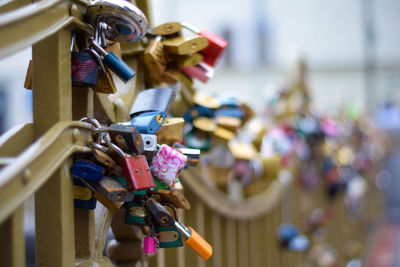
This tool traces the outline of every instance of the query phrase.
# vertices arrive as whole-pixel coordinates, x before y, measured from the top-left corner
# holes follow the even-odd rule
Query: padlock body
[[[180,69],[183,73],[204,83],[207,83],[208,80],[213,77],[214,73],[214,69],[210,66],[203,62],[201,62],[195,66],[185,67],[181,67]]]
[[[93,197],[93,194],[91,190],[83,184],[83,182],[76,178],[74,178],[73,181],[73,185],[74,203],[74,207],[77,208],[91,210],[95,209],[96,207],[97,200]]]
[[[127,224],[140,225],[146,225],[145,218],[146,215],[144,206],[138,201],[135,198],[134,200],[126,203],[125,223]]]
[[[111,73],[110,72],[106,66],[106,72],[100,71],[99,70],[98,76],[97,85],[93,87],[93,89],[95,92],[107,94],[114,94],[118,92]]]
[[[212,255],[213,251],[213,249],[211,245],[191,227],[187,227],[190,229],[191,235],[185,242],[188,245],[200,256],[205,260],[207,260]]]
[[[161,127],[166,117],[166,114],[162,111],[149,111],[151,112],[146,112],[136,115],[128,122],[120,123],[123,125],[130,125],[135,127],[138,129],[140,133],[145,134],[153,134],[157,132]]]
[[[81,178],[87,180],[93,181],[97,181],[101,179],[102,178],[105,171],[104,167],[99,166],[92,162],[87,160],[79,160],[75,161],[71,168],[71,175],[76,178]]]
[[[115,53],[111,52],[103,58],[103,63],[111,69],[120,79],[126,83],[127,82],[134,77],[136,73],[121,59],[115,54]]]
[[[71,51],[71,76],[73,86],[96,86],[98,78],[98,66],[96,61],[94,57],[90,53],[86,52],[81,52]]]
[[[213,109],[206,107],[198,105],[196,105],[192,107],[183,115],[184,120],[187,122],[191,122],[195,119],[199,117],[206,117],[211,118],[215,117],[215,113]]]
[[[157,238],[159,242],[159,247],[162,248],[182,247],[183,243],[181,235],[176,229],[158,225],[155,226],[155,231],[157,235]]]
[[[243,111],[239,108],[231,107],[227,107],[229,108],[221,108],[215,111],[216,116],[237,117],[236,118],[242,119],[243,117]]]
[[[151,88],[140,92],[137,96],[133,105],[130,112],[131,117],[135,116],[136,114],[151,111],[162,111],[166,114],[174,101],[176,95],[174,89],[164,88]]]
[[[109,126],[109,130],[110,136],[112,141],[117,144],[120,148],[127,152],[132,153],[142,153],[144,148],[143,141],[140,132],[135,127],[116,123]]]
[[[156,38],[151,41],[145,51],[143,57],[144,62],[149,71],[153,75],[157,76],[161,76],[165,71],[167,63],[164,51],[163,45],[160,38]]]
[[[143,239],[143,253],[148,254],[156,254],[157,252],[157,240],[153,237],[145,236]]]
[[[206,37],[208,41],[209,45],[204,49],[199,52],[204,56],[203,62],[204,62],[213,67],[214,67],[221,57],[224,51],[224,50],[228,44],[225,40],[218,36],[214,34],[203,29],[198,33],[201,36]]]
[[[102,194],[107,198],[113,201],[121,202],[125,202],[132,201],[134,197],[133,193],[130,192],[118,181],[117,180],[107,176],[105,176],[99,181],[91,182],[90,184],[98,191]]]
[[[187,161],[187,157],[175,149],[167,145],[161,145],[154,158],[150,166],[150,169],[154,176],[155,176],[160,180],[165,183],[171,185],[174,183],[177,178],[178,173],[183,169]]]
[[[130,192],[150,188],[155,186],[155,184],[152,176],[145,156],[141,155],[125,158],[121,162],[121,166],[128,185],[128,189]]]

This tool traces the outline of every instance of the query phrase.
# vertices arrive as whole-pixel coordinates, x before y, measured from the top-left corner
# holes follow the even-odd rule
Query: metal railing
[[[127,44],[122,46],[124,59],[137,73],[136,78],[126,84],[117,84],[120,93],[112,96],[103,95],[71,86],[71,65],[70,54],[71,32],[78,31],[91,34],[93,29],[83,22],[83,12],[88,2],[81,0],[68,1],[54,0],[43,0],[32,3],[25,0],[5,1],[0,7],[0,59],[32,45],[33,75],[33,123],[13,128],[0,138],[0,256],[2,265],[12,267],[25,266],[25,243],[23,225],[23,204],[30,196],[35,196],[36,246],[36,266],[112,266],[111,261],[103,255],[109,228],[113,229],[116,240],[129,240],[123,246],[129,254],[122,261],[119,255],[108,255],[120,266],[144,266],[297,266],[304,260],[304,254],[285,251],[278,246],[276,232],[282,221],[283,184],[274,180],[263,193],[239,202],[232,202],[222,193],[204,183],[201,178],[203,174],[200,168],[188,171],[182,177],[185,193],[191,203],[192,209],[184,214],[185,224],[194,226],[214,247],[214,256],[206,263],[187,247],[166,250],[161,248],[156,256],[147,260],[142,258],[139,228],[119,224],[118,214],[113,215],[101,205],[94,211],[73,209],[73,189],[69,169],[72,162],[71,155],[76,152],[89,152],[87,147],[92,129],[85,124],[75,121],[84,116],[94,116],[100,120],[121,121],[129,118],[128,112],[138,92],[144,89],[142,66],[138,62],[138,55],[143,49],[140,44]],[[300,216],[296,212],[296,198],[300,191],[291,185],[292,223],[300,224]],[[147,1],[135,1],[149,18],[149,7]]]

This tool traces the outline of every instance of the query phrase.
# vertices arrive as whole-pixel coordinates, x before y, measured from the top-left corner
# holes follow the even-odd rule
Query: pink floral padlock
[[[187,161],[187,157],[183,154],[171,147],[163,144],[157,152],[150,166],[150,169],[154,176],[155,176],[161,181],[170,185],[172,185],[176,181],[179,171],[185,166]]]

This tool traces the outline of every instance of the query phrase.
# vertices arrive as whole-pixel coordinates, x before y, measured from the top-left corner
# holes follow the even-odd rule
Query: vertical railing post
[[[41,136],[52,126],[60,121],[72,120],[71,66],[70,51],[71,35],[69,30],[62,30],[34,45],[32,49],[33,67],[33,108],[34,130],[35,137]],[[35,195],[36,231],[36,266],[75,266],[73,198],[73,187],[69,172],[69,165],[67,160],[55,173],[50,179]]]
[[[0,225],[0,251],[1,265],[11,267],[25,266],[25,243],[23,226],[24,208],[22,205],[21,207],[17,208],[11,216]]]

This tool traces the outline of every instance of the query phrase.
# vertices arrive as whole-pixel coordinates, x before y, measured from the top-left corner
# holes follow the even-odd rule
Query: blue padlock
[[[93,197],[93,194],[91,190],[87,187],[84,184],[80,179],[74,178],[73,181],[73,185],[74,203],[74,207],[82,209],[91,210],[95,209],[96,207],[97,200]]]
[[[159,241],[159,247],[162,248],[182,247],[183,246],[182,237],[180,233],[174,228],[170,228],[163,226],[159,225],[155,225],[155,232],[157,236],[157,240]]]
[[[76,178],[81,178],[86,180],[95,181],[99,181],[103,177],[105,170],[103,167],[99,166],[92,162],[88,160],[76,160],[71,168],[71,175]]]
[[[291,241],[293,239],[298,235],[298,231],[296,227],[293,225],[288,223],[284,223],[279,227],[278,234],[278,238],[283,246],[287,247]]]
[[[243,117],[243,111],[239,108],[233,107],[229,107],[227,108],[222,108],[215,111],[215,115],[217,116],[221,116],[236,117],[240,119],[244,118]]]
[[[150,111],[162,111],[167,113],[172,105],[176,95],[174,90],[169,88],[153,88],[147,89],[139,92],[131,109],[130,113],[131,117],[135,117],[137,114]]]
[[[227,107],[238,107],[239,105],[239,104],[238,100],[234,97],[230,97],[226,98],[220,99],[220,107],[224,108]]]
[[[141,113],[131,119],[130,121],[121,123],[123,125],[127,125],[136,127],[139,131],[140,133],[145,134],[153,134],[157,132],[161,127],[163,123],[165,120],[166,116],[165,112],[161,111],[151,111],[147,112]]]
[[[215,117],[215,114],[213,109],[198,105],[196,105],[192,107],[183,115],[184,120],[187,122],[191,122],[195,119],[199,117],[206,117],[211,118]]]
[[[290,250],[295,251],[305,251],[309,248],[310,244],[310,242],[306,236],[302,235],[298,235],[295,237],[289,242],[288,247]]]
[[[134,77],[136,73],[121,59],[114,53],[112,52],[109,53],[102,47],[92,38],[91,39],[90,37],[89,42],[98,53],[102,56],[102,60],[104,64],[108,67],[122,80],[126,83],[127,82]]]

